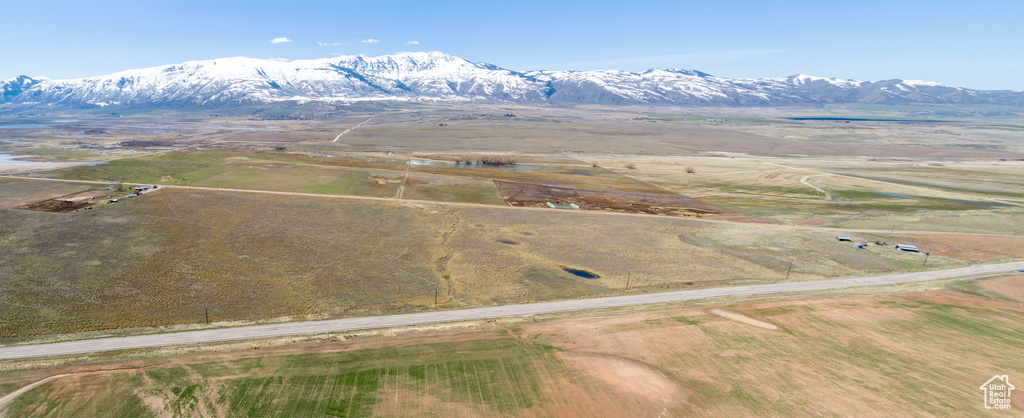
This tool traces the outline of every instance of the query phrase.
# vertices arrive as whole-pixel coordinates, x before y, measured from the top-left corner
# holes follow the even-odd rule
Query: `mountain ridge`
[[[112,105],[169,107],[186,106],[219,107],[287,101],[345,103],[372,100],[541,103],[553,104],[762,106],[841,103],[898,104],[989,104],[1024,107],[1024,92],[1005,90],[975,90],[916,80],[863,81],[805,75],[755,79],[718,77],[698,70],[654,68],[641,72],[614,70],[581,71],[511,70],[487,63],[474,62],[439,52],[409,52],[373,57],[358,55],[306,60],[285,61],[232,57],[128,70],[100,76],[58,80],[20,76],[0,83],[0,104],[44,105],[87,107]]]

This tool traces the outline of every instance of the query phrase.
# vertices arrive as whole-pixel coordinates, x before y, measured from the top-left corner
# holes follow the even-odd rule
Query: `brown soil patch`
[[[56,199],[50,199],[25,205],[15,208],[20,209],[39,211],[63,213],[71,212],[93,205],[89,202],[74,202],[58,198]]]
[[[565,364],[590,381],[602,386],[613,394],[617,394],[628,399],[635,399],[652,406],[663,407],[685,404],[687,398],[683,389],[676,383],[664,375],[656,371],[649,366],[639,362],[622,358],[607,356],[583,355],[562,352],[559,356]]]
[[[812,217],[810,218],[796,218],[792,219],[792,222],[797,225],[810,226],[828,226],[832,224],[832,220],[827,218],[822,218]]]
[[[740,314],[719,309],[713,309],[709,312],[715,315],[721,317],[753,326],[764,329],[771,330],[779,330],[780,328],[773,324],[762,321]]]
[[[379,185],[383,185],[387,186],[388,185],[401,184],[404,180],[401,178],[390,177],[374,176],[368,176],[368,179],[375,182]]]
[[[616,212],[639,213],[691,217],[699,217],[710,215],[735,214],[724,209],[699,200],[684,196],[657,195],[575,188],[571,187],[543,185],[495,180],[494,182],[505,201],[512,206],[547,207],[546,201],[561,206],[576,204],[584,210],[596,210]]]
[[[929,374],[921,378],[938,388],[929,394],[936,397],[940,391],[957,393],[958,408],[973,404],[976,386],[968,387],[963,382],[981,379],[979,384],[995,373],[990,355],[1005,360],[1013,356],[944,327],[907,328],[907,321],[922,321],[961,309],[981,316],[988,310],[1000,330],[1011,324],[1024,310],[1020,304],[947,291],[932,291],[924,293],[901,295],[867,295],[767,300],[730,306],[731,311],[769,320],[781,327],[799,331],[799,337],[789,333],[763,331],[711,315],[703,308],[687,308],[609,316],[579,317],[524,326],[521,335],[572,353],[627,358],[660,367],[672,381],[680,382],[688,394],[686,405],[674,409],[693,415],[734,416],[759,416],[757,406],[768,407],[775,402],[792,405],[810,399],[834,399],[828,406],[803,408],[804,414],[825,415],[839,411],[849,415],[908,414],[921,407],[905,397],[894,397],[872,385],[887,381],[882,367],[856,356],[882,352],[931,365],[916,372]],[[829,354],[838,347],[866,348],[840,365]],[[736,388],[757,393],[747,406],[728,393]],[[795,387],[778,386],[779,381],[800,381]],[[965,357],[961,346],[980,353]],[[871,384],[850,384],[850,378]],[[614,416],[610,409],[596,415]],[[840,375],[843,384],[831,380]],[[1014,406],[1021,401],[1015,395]]]
[[[373,416],[384,417],[419,416],[467,417],[480,416],[488,416],[485,405],[454,402],[449,402],[431,393],[406,387],[409,382],[396,381],[384,384],[378,393],[378,395],[382,401],[374,405]],[[415,408],[410,407],[415,404]]]
[[[984,288],[998,293],[1005,296],[1019,301],[1024,302],[1024,275],[1017,275],[1013,276],[1005,277],[983,280],[976,283]]]
[[[15,208],[18,209],[63,213],[71,212],[88,207],[93,205],[92,199],[96,197],[105,196],[108,194],[106,190],[89,190],[27,204]]]

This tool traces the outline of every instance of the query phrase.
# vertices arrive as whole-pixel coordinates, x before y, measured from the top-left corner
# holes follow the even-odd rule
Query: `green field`
[[[214,402],[223,406],[227,415],[266,416],[297,415],[301,416],[326,415],[346,416],[397,415],[404,411],[418,415],[444,415],[449,404],[474,404],[484,413],[515,416],[540,404],[543,396],[538,380],[542,374],[562,372],[549,347],[520,345],[509,339],[362,350],[335,354],[311,354],[261,360],[239,360],[227,363],[206,363],[193,366],[196,373],[206,379],[243,374],[246,378],[226,378],[220,386]],[[420,400],[435,397],[436,406]]]
[[[403,199],[423,200],[443,202],[479,203],[497,205],[506,205],[493,180],[436,175],[421,173],[410,173],[402,194]]]
[[[178,416],[202,415],[257,416],[399,416],[405,414],[436,416],[471,412],[501,416],[517,416],[543,404],[545,395],[538,380],[549,375],[566,376],[565,371],[550,347],[518,344],[511,338],[491,340],[476,340],[459,343],[438,343],[393,348],[365,349],[335,353],[261,357],[153,368],[143,373],[129,372],[86,378],[82,390],[90,397],[82,399],[56,385],[45,385],[18,398],[6,411],[14,416],[153,416],[167,414]],[[154,404],[163,408],[159,411],[153,411]]]
[[[557,159],[560,165],[549,165],[542,159],[536,160],[541,166],[513,166],[500,168],[477,165],[455,166],[449,162],[435,161],[436,165],[422,164],[407,164],[407,160],[383,155],[370,157],[360,154],[335,157],[291,153],[223,151],[176,151],[113,161],[102,165],[77,167],[53,172],[53,176],[64,179],[97,181],[118,178],[131,183],[182,185],[224,188],[384,197],[396,197],[399,187],[405,184],[407,174],[412,175],[407,188],[407,198],[473,203],[504,204],[490,180],[500,179],[542,184],[648,193],[666,193],[664,189],[646,184],[608,170],[593,167],[580,161]],[[453,153],[452,159],[461,156]]]
[[[74,168],[56,173],[59,178],[82,180],[102,180],[118,178],[131,183],[180,185],[330,194],[347,194],[380,197],[393,197],[397,191],[396,182],[401,180],[402,172],[396,171],[356,168],[327,164],[320,164],[308,157],[286,154],[236,152],[232,151],[199,151],[193,152],[175,151],[148,156],[112,161],[108,164]]]

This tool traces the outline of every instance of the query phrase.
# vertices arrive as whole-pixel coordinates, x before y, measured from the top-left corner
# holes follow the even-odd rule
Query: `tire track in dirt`
[[[74,375],[74,373],[67,373],[65,374],[60,374],[48,377],[23,387],[0,398],[0,416],[6,417],[5,409],[6,405],[21,395],[33,389],[46,383],[60,378]]]
[[[0,417],[7,417],[5,407],[19,396],[35,388],[52,381],[66,377],[75,376],[80,376],[94,374],[99,374],[112,373],[122,371],[142,371],[142,368],[123,368],[91,371],[59,374],[51,376],[45,378],[25,386],[0,398]]]
[[[828,192],[821,188],[813,184],[808,181],[813,175],[808,175],[801,178],[800,181],[803,184],[823,194],[825,200],[833,200],[832,196]]]

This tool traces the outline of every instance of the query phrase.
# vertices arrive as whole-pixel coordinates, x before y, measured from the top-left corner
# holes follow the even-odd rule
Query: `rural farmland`
[[[539,418],[802,417],[1024,417],[1024,80],[1021,76],[1024,2],[840,4],[833,2],[756,2],[540,3],[395,1],[41,1],[4,1],[0,74],[0,418],[475,417]]]
[[[1024,216],[1024,188],[1012,179],[1024,172],[1024,151],[980,117],[950,124],[934,136],[922,126],[864,122],[838,128],[825,122],[733,115],[724,123],[659,109],[640,120],[617,109],[514,109],[514,120],[485,105],[472,110],[420,104],[309,121],[222,118],[219,126],[197,125],[172,113],[133,115],[132,130],[114,128],[83,143],[46,135],[46,127],[17,131],[24,142],[0,143],[5,153],[60,166],[5,166],[0,181],[0,344],[7,346],[278,323],[436,312],[678,291],[820,281],[948,269],[1024,259],[1024,231],[1015,231]],[[952,331],[919,335],[921,343],[972,338],[1013,321],[1004,293],[961,281],[946,279],[871,291],[852,288],[825,298],[768,300],[732,299],[605,311],[427,327],[396,338],[387,331],[350,331],[318,337],[208,343],[226,349],[224,356],[201,349],[140,349],[64,357],[54,363],[73,377],[41,383],[0,408],[9,414],[74,415],[130,415],[574,415],[618,413],[748,415],[767,411],[755,398],[776,398],[772,410],[811,415],[828,410],[798,402],[806,396],[833,396],[840,386],[807,377],[782,392],[753,382],[779,379],[779,369],[757,360],[787,361],[821,368],[812,358],[846,352],[831,372],[854,385],[885,370],[894,391],[914,386],[893,376],[906,366],[960,354],[953,347],[901,353],[892,336],[925,324],[971,322]],[[10,393],[33,382],[36,359],[0,361],[0,388]],[[885,409],[896,412],[920,408],[938,414],[966,407],[966,393],[947,405],[925,408],[918,398],[886,399]],[[949,139],[968,131],[1002,151],[961,150]],[[839,406],[854,413],[881,399],[865,392]],[[590,329],[585,320],[612,339],[600,344],[568,328]],[[70,387],[96,388],[90,401],[67,401]],[[87,366],[98,358],[125,366],[110,373]],[[849,340],[869,328],[877,337],[858,346]],[[102,122],[98,116],[73,123],[83,132]],[[724,390],[743,402],[723,404],[712,394]],[[966,372],[930,368],[925,379]],[[618,347],[630,338],[643,338],[643,346]],[[847,315],[869,315],[859,322],[844,322]],[[887,360],[870,352],[900,353]],[[238,350],[266,346],[265,354]],[[735,377],[740,368],[758,372]],[[811,345],[799,342],[833,336]]]

